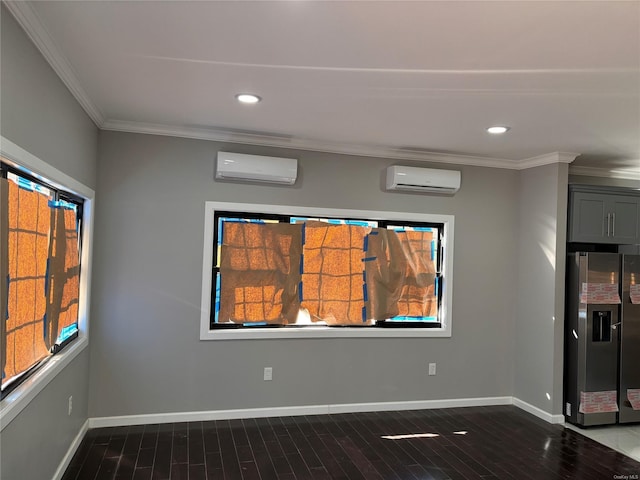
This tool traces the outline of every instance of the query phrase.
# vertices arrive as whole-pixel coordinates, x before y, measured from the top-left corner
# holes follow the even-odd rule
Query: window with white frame
[[[315,332],[331,332],[327,336],[387,336],[411,335],[418,329],[426,336],[450,336],[451,310],[453,216],[260,205],[243,205],[206,202],[201,338],[258,338],[279,336],[313,336]]]
[[[2,373],[1,390],[3,398],[49,359],[78,337],[80,281],[81,233],[83,199],[3,162],[0,166],[0,222],[2,226],[0,240],[1,269],[0,274],[0,340],[2,344],[0,351]]]

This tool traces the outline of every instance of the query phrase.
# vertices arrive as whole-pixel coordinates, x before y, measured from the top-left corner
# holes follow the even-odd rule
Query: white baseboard
[[[512,397],[482,397],[478,398],[434,400],[395,402],[382,402],[322,405],[258,408],[206,411],[132,415],[108,417],[89,418],[89,428],[93,428],[163,423],[234,419],[309,415],[404,410],[410,410],[499,405],[508,405],[513,403]]]
[[[257,408],[205,411],[164,413],[90,418],[89,423],[89,428],[94,428],[151,424],[201,421],[271,417],[329,414],[328,406],[313,405],[311,406],[301,406]]]
[[[63,458],[56,471],[53,476],[52,480],[60,480],[64,474],[70,463],[72,459],[79,447],[89,427],[90,422],[88,418],[82,426],[70,446],[67,452]]]
[[[563,415],[554,415],[547,412],[541,409],[519,399],[513,396],[513,405],[535,416],[552,424],[563,424],[565,420]]]
[[[385,411],[413,410],[434,409],[462,407],[484,406],[491,405],[508,405],[512,404],[512,397],[481,397],[479,398],[451,399],[414,401],[360,403],[348,404],[337,404],[328,406],[330,414]]]

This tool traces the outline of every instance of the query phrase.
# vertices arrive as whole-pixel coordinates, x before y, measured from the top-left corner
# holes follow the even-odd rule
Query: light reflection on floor
[[[590,427],[585,429],[566,423],[565,427],[577,432],[581,434],[630,457],[640,462],[640,425],[636,424],[632,425],[614,425],[599,427]]]
[[[410,434],[386,435],[381,436],[381,438],[391,440],[402,440],[406,439],[427,438],[435,438],[440,436],[440,434],[432,433],[414,433]],[[462,430],[460,431],[455,431],[451,434],[460,435],[465,435],[469,432]]]
[[[421,433],[417,434],[411,434],[389,435],[383,436],[380,438],[391,440],[415,439],[418,438],[432,438],[439,437],[439,434],[431,433]]]

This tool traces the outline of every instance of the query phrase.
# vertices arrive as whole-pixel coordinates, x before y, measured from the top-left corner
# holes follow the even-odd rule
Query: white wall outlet
[[[69,416],[72,414],[73,406],[73,397],[71,396],[69,396],[68,401],[68,414]]]
[[[435,376],[436,374],[436,363],[429,363],[428,368],[429,368],[428,373],[429,376]]]
[[[264,381],[271,381],[272,379],[273,371],[272,367],[265,367],[264,370]]]

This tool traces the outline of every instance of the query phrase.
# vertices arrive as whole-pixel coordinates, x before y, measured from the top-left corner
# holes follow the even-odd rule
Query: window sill
[[[79,338],[59,353],[51,358],[41,369],[32,375],[0,402],[0,432],[26,408],[33,399],[74,359],[88,346],[88,338],[85,336]]]
[[[340,328],[324,327],[315,327],[311,329],[293,329],[261,328],[255,327],[250,329],[210,330],[204,330],[200,332],[200,340],[243,340],[266,339],[296,339],[305,338],[309,339],[332,338],[431,338],[451,337],[451,331],[447,328],[372,328],[344,327]]]

